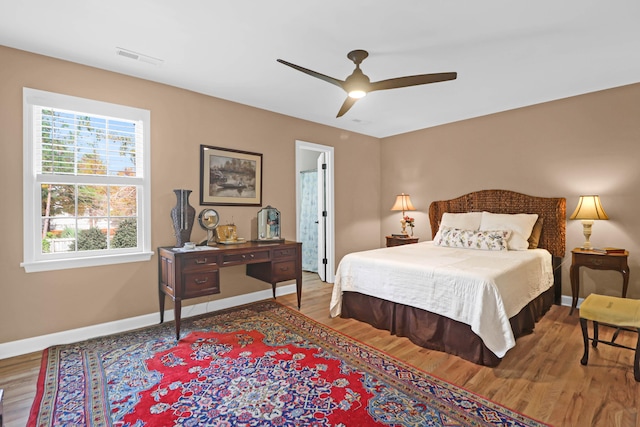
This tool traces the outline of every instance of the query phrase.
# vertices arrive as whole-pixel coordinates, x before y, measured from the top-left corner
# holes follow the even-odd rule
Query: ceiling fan
[[[354,105],[357,100],[363,97],[368,93],[374,91],[426,84],[456,79],[458,73],[452,72],[415,75],[395,78],[373,82],[364,74],[360,68],[361,62],[369,56],[368,52],[364,50],[352,50],[347,56],[356,66],[352,74],[343,81],[317,72],[288,62],[278,58],[277,61],[292,68],[335,85],[343,89],[348,95],[340,109],[336,117],[341,117]]]

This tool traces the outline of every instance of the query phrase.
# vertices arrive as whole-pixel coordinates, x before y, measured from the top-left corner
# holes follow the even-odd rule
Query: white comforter
[[[342,259],[337,270],[330,308],[331,317],[341,314],[342,291],[352,291],[419,308],[468,324],[494,354],[501,358],[516,344],[509,320],[531,301],[553,285],[552,257],[550,253],[543,249],[520,251],[489,251],[438,247],[429,241],[417,244],[398,246],[348,254]]]

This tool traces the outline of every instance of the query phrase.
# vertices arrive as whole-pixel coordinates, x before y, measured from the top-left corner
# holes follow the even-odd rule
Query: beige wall
[[[152,243],[154,247],[175,244],[169,212],[176,202],[172,189],[179,188],[192,189],[191,203],[199,213],[199,145],[203,144],[263,153],[263,203],[279,208],[283,218],[283,237],[295,240],[295,139],[335,147],[335,166],[336,262],[347,252],[378,247],[379,241],[380,140],[237,104],[172,87],[0,46],[0,202],[0,222],[3,226],[0,262],[0,343],[157,312],[157,256],[146,262],[28,274],[18,265],[23,260],[22,179],[22,88],[27,87],[147,109],[151,111]],[[268,284],[244,276],[244,267],[233,267],[222,271],[221,298],[271,288]],[[233,220],[238,226],[240,237],[251,238],[252,223],[259,207],[216,207],[223,223]],[[195,224],[191,240],[204,239],[207,234]],[[367,167],[353,168],[354,163]]]
[[[151,110],[152,180],[152,246],[174,244],[169,211],[175,203],[174,188],[194,189],[190,202],[198,211],[199,145],[204,144],[264,153],[263,203],[277,207],[283,213],[283,236],[295,239],[295,139],[335,147],[336,264],[348,252],[382,246],[383,236],[399,230],[400,213],[388,211],[397,193],[408,192],[417,208],[415,233],[423,240],[431,239],[426,211],[431,201],[454,197],[470,191],[492,188],[507,189],[534,195],[566,197],[570,215],[580,194],[599,193],[611,220],[595,223],[592,240],[596,246],[622,246],[630,250],[631,281],[629,295],[640,299],[639,256],[640,224],[635,215],[640,206],[637,190],[640,186],[640,85],[629,86],[469,120],[379,140],[151,82],[28,53],[0,46],[0,204],[0,219],[3,224],[0,289],[0,343],[157,312],[157,256],[149,262],[28,274],[19,266],[22,259],[22,87],[27,87],[144,108]],[[223,269],[221,298],[269,288],[266,284],[244,276],[242,267]],[[582,269],[583,292],[618,293],[620,280],[617,273]],[[241,237],[250,237],[251,224],[258,207],[216,207],[223,222],[233,220],[238,225]],[[568,250],[583,243],[580,221],[568,221]],[[570,295],[568,276],[569,256],[565,257],[563,295]],[[206,237],[196,224],[192,240]]]
[[[610,220],[595,222],[591,239],[595,247],[611,246],[624,247],[630,251],[629,263],[631,272],[628,296],[640,298],[640,222],[638,215],[640,206],[640,84],[623,87],[570,98],[382,139],[381,212],[382,234],[399,230],[400,213],[389,211],[395,196],[401,192],[409,193],[417,209],[415,233],[423,240],[432,240],[427,214],[429,204],[435,200],[449,199],[469,192],[484,189],[506,189],[537,196],[567,198],[567,217],[572,213],[581,194],[599,194]],[[618,272],[596,271],[581,268],[581,297],[593,292],[620,295],[621,277]],[[581,245],[584,240],[581,221],[567,221],[567,254],[563,268],[563,295],[571,295],[568,271],[571,259],[570,249]]]

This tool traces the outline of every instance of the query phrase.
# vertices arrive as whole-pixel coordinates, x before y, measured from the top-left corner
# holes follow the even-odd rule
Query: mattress
[[[469,325],[471,329],[497,357],[502,358],[510,348],[515,347],[515,339],[509,320],[531,301],[553,286],[552,255],[544,249],[520,251],[489,251],[435,246],[432,241],[353,253],[344,256],[338,268],[330,305],[331,316],[341,315],[342,292],[355,292],[422,309]]]

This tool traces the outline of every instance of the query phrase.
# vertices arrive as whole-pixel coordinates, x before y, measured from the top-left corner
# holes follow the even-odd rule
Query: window
[[[24,261],[22,265],[27,272],[51,270],[149,260],[151,256],[150,242],[149,111],[130,107],[24,88],[23,94],[24,122]]]

